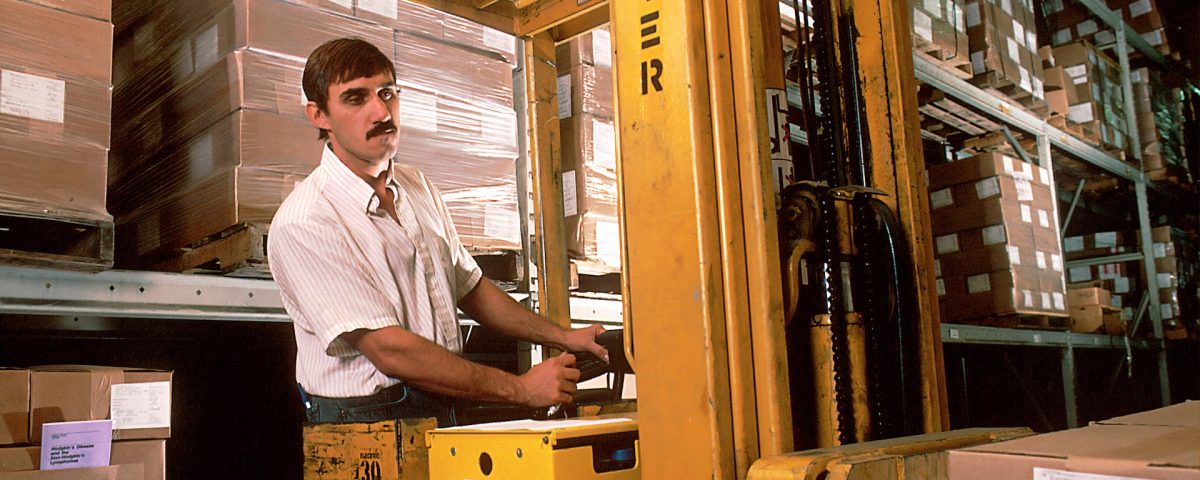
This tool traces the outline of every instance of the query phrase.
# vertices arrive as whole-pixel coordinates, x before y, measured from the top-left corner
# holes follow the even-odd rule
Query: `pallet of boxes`
[[[568,251],[579,273],[592,276],[600,276],[620,272],[620,242],[617,218],[616,147],[614,124],[611,39],[607,29],[601,27],[559,46],[556,53],[558,113],[560,121],[564,197],[563,202],[566,221]]]
[[[440,189],[464,245],[485,252],[521,250],[516,181],[516,118],[512,102],[515,37],[402,0],[378,2],[351,2],[259,0],[125,1],[118,18],[114,69],[114,119],[117,126],[109,179],[110,207],[117,221],[117,265],[130,268],[176,271],[209,271],[256,276],[269,275],[264,238],[279,204],[320,162],[323,144],[306,118],[301,79],[307,55],[323,42],[341,37],[361,37],[394,59],[398,71],[400,144],[397,161],[417,166]]]
[[[1038,54],[1038,40],[1033,3],[1029,0],[970,0],[965,5],[965,18],[968,35],[973,84],[993,94],[1011,101],[1038,115],[1045,115],[1047,108],[1044,96],[1044,88],[1041,59]]]
[[[1143,273],[1144,268],[1141,260],[1072,267],[1068,268],[1068,277],[1073,292],[1077,295],[1095,295],[1075,299],[1087,303],[1095,303],[1096,298],[1109,300],[1103,309],[1114,313],[1105,315],[1101,331],[1110,334],[1121,334],[1135,324],[1139,326],[1138,331],[1128,331],[1129,335],[1143,335],[1151,330],[1148,311],[1137,324],[1139,307],[1149,294]],[[1171,226],[1154,227],[1151,232],[1151,250],[1155,265],[1156,294],[1159,305],[1158,313],[1163,322],[1164,336],[1168,338],[1182,338],[1189,335],[1188,318],[1194,318],[1195,304],[1186,292],[1195,292],[1195,274],[1187,268],[1192,262],[1181,261],[1180,255],[1185,255],[1191,250],[1179,247],[1187,241],[1183,232],[1175,232]],[[1066,237],[1063,242],[1067,260],[1079,260],[1141,251],[1139,231],[1106,231],[1084,235]],[[1072,315],[1082,309],[1083,304],[1072,304]],[[1092,318],[1084,324],[1098,326]],[[1096,294],[1083,294],[1092,289]],[[1197,328],[1193,319],[1191,329]]]
[[[0,39],[0,117],[0,191],[0,264],[100,271],[113,265],[113,223],[105,204],[105,182],[110,142],[111,67],[113,30],[108,2],[27,0],[1,0],[0,5]]]
[[[0,368],[0,480],[101,480],[163,480],[166,476],[166,441],[171,435],[171,394],[172,372],[152,369],[74,365],[56,365],[27,368]]]
[[[942,319],[946,322],[1012,327],[1065,328],[1068,315],[1066,304],[1064,268],[1048,171],[999,152],[984,152],[968,158],[930,167],[928,171],[932,221],[936,253],[935,267]]]

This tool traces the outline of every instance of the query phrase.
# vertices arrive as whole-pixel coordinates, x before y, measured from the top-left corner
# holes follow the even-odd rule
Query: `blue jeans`
[[[307,422],[311,424],[316,423],[372,422],[407,418],[437,417],[439,427],[453,426],[457,424],[451,399],[403,385],[398,384],[368,396],[345,398],[333,398],[307,394],[309,404],[306,409]]]

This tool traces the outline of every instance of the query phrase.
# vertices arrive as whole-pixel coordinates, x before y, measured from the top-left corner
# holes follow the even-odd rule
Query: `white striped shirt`
[[[274,216],[268,241],[269,262],[285,307],[294,324],[297,347],[296,378],[309,394],[339,398],[364,396],[400,382],[380,372],[369,359],[339,336],[358,329],[375,329],[398,325],[458,354],[462,349],[455,302],[477,285],[482,272],[460,242],[438,190],[417,169],[393,162],[388,188],[394,191],[399,224],[381,208],[372,187],[350,170],[326,146],[320,166],[291,193]]]

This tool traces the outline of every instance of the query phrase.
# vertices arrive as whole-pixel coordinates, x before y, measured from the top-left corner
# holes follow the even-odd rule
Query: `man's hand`
[[[567,353],[548,359],[537,365],[518,378],[525,393],[525,405],[537,408],[571,402],[573,396],[576,391],[576,383],[580,377],[580,371],[574,368],[575,362],[575,357]]]
[[[563,346],[565,350],[575,352],[588,352],[593,354],[607,363],[609,358],[607,349],[596,342],[596,338],[606,330],[600,325],[594,324],[587,327],[566,331],[563,335]]]

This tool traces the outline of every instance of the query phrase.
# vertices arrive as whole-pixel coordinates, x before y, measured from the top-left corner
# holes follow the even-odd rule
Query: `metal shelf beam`
[[[1103,0],[1077,0],[1116,32],[1124,32],[1126,41],[1140,52],[1147,58],[1160,66],[1166,66],[1166,59],[1135,30],[1124,23],[1121,15],[1108,8]]]
[[[1068,261],[1064,264],[1068,269],[1072,268],[1123,262],[1130,261],[1141,261],[1144,257],[1141,252],[1134,252],[1130,253],[1120,254],[1115,255]]]
[[[942,343],[959,344],[1004,345],[1064,348],[1089,348],[1124,349],[1126,337],[1068,332],[1019,329],[952,324],[941,324]],[[1163,348],[1162,341],[1144,338],[1128,338],[1130,348],[1158,350]]]

